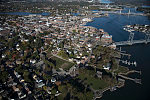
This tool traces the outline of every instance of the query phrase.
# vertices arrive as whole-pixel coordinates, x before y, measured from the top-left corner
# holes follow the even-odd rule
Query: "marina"
[[[123,29],[125,25],[129,25],[137,24],[148,25],[150,24],[148,18],[144,16],[126,16],[119,14],[109,14],[109,16],[108,17],[100,18],[94,18],[92,23],[87,23],[87,26],[91,26],[95,27],[99,29],[101,28],[103,29],[110,34],[113,35],[113,39],[118,46],[117,45],[118,49],[120,46],[122,50],[121,49],[122,57],[125,56],[126,56],[130,58],[130,60],[126,61],[126,59],[123,60],[124,63],[126,63],[130,61],[130,66],[128,64],[127,66],[132,69],[134,70],[135,73],[139,73],[141,76],[140,80],[139,78],[136,79],[128,78],[132,81],[128,81],[127,77],[124,77],[124,79],[126,78],[126,84],[128,84],[124,86],[124,88],[117,89],[116,91],[112,92],[108,91],[104,93],[102,98],[100,99],[103,100],[108,100],[112,99],[119,100],[142,100],[147,100],[148,91],[147,93],[147,91],[149,88],[150,81],[148,77],[149,73],[149,56],[150,44],[144,39],[146,35],[141,32],[135,32],[134,35],[134,45],[130,43],[132,42],[127,41],[129,40],[130,33],[124,30]],[[133,9],[131,8],[125,8],[125,10],[121,12],[126,12],[126,14],[129,10],[127,9]],[[136,67],[131,67],[131,63],[135,66],[134,63],[136,60]],[[124,43],[122,42],[122,43],[119,41],[125,41]],[[142,70],[140,71],[135,71],[136,70]],[[142,42],[140,43],[136,44],[138,43],[136,42]],[[135,83],[139,83],[140,84],[135,84]],[[130,72],[126,74],[130,74]],[[138,41],[141,40],[143,41]],[[144,44],[147,43],[146,45]],[[142,81],[142,85],[141,83]]]
[[[134,83],[142,84],[141,79],[134,78],[136,79],[132,78],[119,74],[118,76],[119,76],[125,79],[130,80],[136,82]]]
[[[20,1],[2,3],[0,15],[2,20],[0,29],[1,33],[1,44],[2,50],[0,62],[2,63],[0,73],[2,77],[0,79],[0,99],[42,99],[42,100],[49,99],[56,99],[60,100],[64,99],[91,100],[147,100],[149,96],[150,82],[149,75],[150,43],[150,21],[149,17],[150,13],[141,8],[135,4],[131,3],[121,5],[115,1],[113,3],[108,0],[85,0],[82,5],[82,0],[71,0],[67,1],[61,0],[52,0],[48,2],[43,1],[40,3],[35,0],[31,3],[26,2],[20,3]],[[97,2],[101,1],[101,3]],[[50,12],[52,13],[45,13]]]
[[[125,64],[130,66],[131,65],[136,67],[137,66],[137,62],[136,61],[132,61],[122,60],[119,59],[119,62],[121,62]]]

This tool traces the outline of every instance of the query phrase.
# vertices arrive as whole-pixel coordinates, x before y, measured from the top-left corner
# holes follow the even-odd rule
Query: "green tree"
[[[22,65],[20,65],[16,67],[15,70],[16,72],[23,73],[24,71],[22,67]]]
[[[6,81],[8,77],[8,72],[7,71],[3,71],[1,72],[0,73],[0,79],[2,82],[6,82]]]
[[[23,74],[24,80],[27,82],[31,82],[30,77],[29,79],[29,74],[31,74],[27,71],[29,70],[25,70]]]
[[[68,54],[64,51],[63,50],[59,52],[58,55],[64,58],[64,59],[68,59]]]
[[[47,74],[43,74],[43,78],[46,80],[50,80],[52,77],[52,76]]]

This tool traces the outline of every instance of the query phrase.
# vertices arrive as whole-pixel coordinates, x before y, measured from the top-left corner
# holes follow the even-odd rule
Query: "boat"
[[[137,66],[136,60],[134,63],[135,66]]]

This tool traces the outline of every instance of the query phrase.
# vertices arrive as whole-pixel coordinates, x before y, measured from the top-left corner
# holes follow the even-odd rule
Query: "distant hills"
[[[117,4],[127,4],[140,5],[150,5],[150,0],[109,0]],[[67,1],[93,1],[91,0],[0,0],[0,2],[3,1],[3,2],[14,1],[12,2],[17,1],[23,2],[21,1],[35,2],[40,2],[53,1],[59,2],[60,1],[64,1],[62,2]],[[92,0],[95,1],[101,1],[99,0]]]
[[[150,5],[150,0],[109,0],[119,4],[127,4],[140,5]]]
[[[22,2],[24,1],[33,2],[39,2],[52,1],[57,1],[55,2],[60,1],[89,1],[87,0],[0,0],[2,2],[6,2],[10,1],[11,3],[11,1],[16,2],[14,1],[20,2],[18,1]]]

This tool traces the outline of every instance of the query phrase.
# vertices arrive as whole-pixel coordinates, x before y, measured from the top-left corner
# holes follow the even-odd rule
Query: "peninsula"
[[[13,99],[18,100],[22,99],[51,100],[57,99],[60,100],[64,99],[79,100],[90,100],[102,97],[103,93],[107,90],[114,91],[118,88],[121,88],[125,83],[125,79],[131,80],[141,84],[141,80],[129,78],[125,75],[136,72],[140,74],[142,73],[140,71],[130,70],[126,67],[120,65],[119,62],[122,55],[128,55],[120,51],[113,42],[112,35],[106,32],[102,29],[97,29],[90,26],[86,26],[86,22],[91,22],[93,17],[106,17],[109,15],[100,11],[94,11],[98,7],[88,2],[78,3],[80,2],[56,2],[52,1],[47,3],[34,3],[28,4],[28,2],[11,2],[12,4],[10,6],[10,2],[2,3],[0,10],[3,11],[2,6],[7,5],[9,9],[5,9],[6,14],[4,13],[0,14],[0,99]],[[111,8],[114,11],[122,9],[122,7],[112,5]],[[19,15],[19,12],[28,12],[33,13],[28,15],[24,14]],[[101,9],[106,9],[105,5],[101,4]],[[47,15],[40,14],[38,13],[51,13]],[[14,14],[17,10],[18,15]],[[9,12],[13,12],[13,14],[9,14]],[[21,5],[23,7],[18,7]]]

